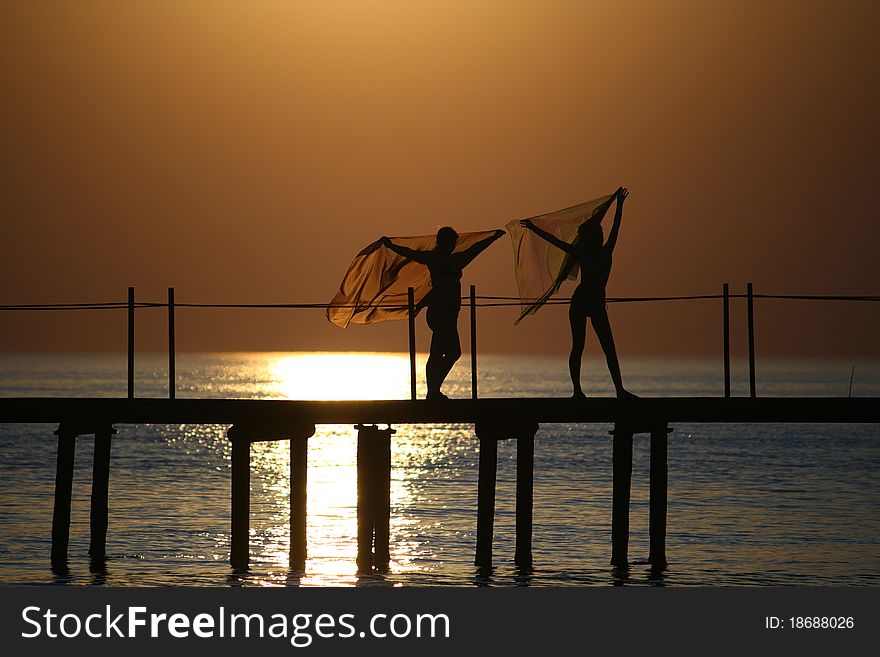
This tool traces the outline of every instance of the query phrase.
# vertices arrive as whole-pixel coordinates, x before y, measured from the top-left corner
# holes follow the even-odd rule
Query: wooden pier
[[[55,423],[58,445],[51,556],[54,564],[66,564],[76,437],[95,434],[89,553],[93,559],[104,560],[106,549],[111,442],[115,424],[229,424],[228,435],[232,445],[231,522],[231,566],[238,571],[249,567],[250,444],[257,441],[288,440],[291,448],[290,568],[303,571],[306,561],[306,494],[308,441],[318,424],[353,424],[358,430],[358,568],[386,568],[394,549],[389,543],[392,424],[472,423],[480,448],[477,502],[475,566],[491,567],[498,440],[517,440],[515,562],[520,568],[532,567],[532,526],[535,435],[541,423],[613,423],[613,484],[611,564],[624,569],[628,563],[629,514],[633,435],[650,433],[650,563],[661,568],[666,564],[667,468],[667,437],[671,423],[880,423],[880,398],[724,398],[646,398],[628,401],[599,397],[582,401],[559,398],[489,398],[434,401],[293,401],[220,399],[0,398],[0,423]]]

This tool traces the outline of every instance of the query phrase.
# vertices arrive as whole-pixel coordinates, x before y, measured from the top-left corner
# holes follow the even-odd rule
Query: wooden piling
[[[369,571],[373,566],[372,550],[374,511],[374,498],[370,475],[373,468],[367,433],[362,426],[358,425],[357,453],[356,458],[357,480],[357,552],[356,563],[359,571]]]
[[[753,294],[753,285],[750,281],[747,285],[747,310],[748,332],[749,381],[750,387],[750,398],[756,398],[756,392],[755,357],[754,331]]]
[[[416,374],[416,347],[415,324],[415,318],[416,312],[414,298],[414,288],[408,287],[408,330],[410,369],[410,379],[411,399],[415,401],[417,397]]]
[[[62,424],[55,433],[58,437],[58,443],[54,505],[52,527],[52,537],[51,560],[54,565],[63,565],[67,560],[70,524],[72,487],[76,438],[76,432],[66,431]]]
[[[477,433],[479,440],[478,506],[475,565],[482,568],[492,567],[492,546],[494,530],[495,498],[497,474],[497,437],[491,432],[482,432],[478,424]]]
[[[476,298],[475,285],[470,285],[470,338],[471,360],[471,395],[472,399],[478,399],[478,381],[477,358],[477,347]]]
[[[731,393],[730,358],[730,343],[729,320],[729,283],[723,283],[723,361],[724,383],[724,394],[725,398],[729,398]]]
[[[668,470],[667,461],[667,437],[670,430],[665,423],[654,428],[650,435],[650,485],[649,536],[649,561],[655,568],[665,566],[667,562],[665,545],[667,517]]]
[[[357,461],[357,495],[358,542],[357,564],[359,571],[368,571],[374,566],[380,569],[386,568],[390,561],[389,537],[390,533],[390,470],[391,466],[390,449],[391,434],[395,432],[390,427],[382,430],[373,425],[356,425],[358,432]]]
[[[611,565],[625,569],[628,565],[629,511],[631,485],[633,432],[632,428],[617,423],[614,430],[613,445],[613,491],[612,514],[612,552]]]
[[[291,569],[300,572],[304,572],[307,556],[307,484],[308,462],[308,437],[295,436],[290,439],[290,549],[289,561]]]
[[[135,291],[134,287],[128,287],[128,339],[127,352],[128,360],[127,364],[128,390],[128,398],[134,398],[135,394],[134,383],[135,379],[134,376],[135,358],[134,360],[135,344]]]
[[[234,570],[247,570],[249,563],[249,507],[250,485],[250,441],[247,435],[231,439],[232,449],[231,520],[231,545],[230,560]]]
[[[517,436],[516,489],[516,533],[515,564],[521,568],[531,568],[533,562],[532,557],[533,497],[534,465],[534,438],[537,428],[537,424],[532,427],[524,427]]]
[[[175,311],[174,288],[169,286],[168,291],[168,359],[169,357],[168,370],[169,398],[174,399],[176,395],[176,358],[175,335]]]
[[[110,460],[112,436],[116,432],[110,424],[96,428],[95,435],[92,486],[90,505],[90,537],[89,556],[96,560],[103,560],[106,556],[106,539],[108,523],[108,508],[109,486]]]
[[[374,566],[380,570],[386,570],[390,563],[390,506],[391,484],[391,435],[393,431],[390,427],[386,430],[379,430],[375,442],[375,461],[377,470],[375,486],[374,529]]]

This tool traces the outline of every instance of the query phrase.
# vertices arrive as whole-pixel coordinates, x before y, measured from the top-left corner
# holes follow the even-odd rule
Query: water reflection
[[[357,432],[349,425],[323,425],[309,441],[307,496],[307,558],[305,572],[293,574],[289,569],[290,530],[289,524],[290,458],[289,445],[284,441],[253,444],[251,467],[252,503],[253,518],[251,542],[252,570],[284,572],[283,582],[288,585],[362,585],[366,582],[376,583],[378,576],[417,570],[412,556],[426,553],[405,510],[417,503],[418,492],[410,480],[419,473],[399,467],[401,453],[413,449],[401,435],[396,436],[393,445],[393,462],[391,489],[392,562],[387,570],[358,573],[356,565],[357,547]],[[262,585],[279,585],[277,579],[266,574],[259,579]]]
[[[359,573],[356,582],[357,587],[391,588],[400,586],[400,584],[387,577],[387,573],[384,573],[373,570],[374,571]]]
[[[66,584],[72,581],[71,571],[66,560],[64,561],[53,561],[51,565],[52,581],[56,584]]]
[[[665,565],[652,565],[648,573],[648,584],[657,587],[662,587],[666,586],[665,580],[666,576],[667,566]]]
[[[249,575],[248,571],[238,570],[234,570],[228,574],[226,578],[226,585],[232,587],[241,587],[249,583]]]
[[[530,567],[516,567],[514,573],[514,583],[518,586],[530,586],[535,575],[535,571],[533,567],[529,566]]]
[[[493,577],[496,570],[495,566],[478,566],[476,569],[473,579],[473,584],[478,587],[482,587],[491,586],[493,583]]]
[[[90,557],[89,564],[89,571],[92,576],[91,581],[91,585],[101,586],[106,585],[108,576],[107,559],[105,558],[100,558]]]
[[[618,565],[612,566],[610,573],[611,577],[611,582],[613,586],[625,586],[631,582],[629,575],[630,575],[629,564],[624,565]]]

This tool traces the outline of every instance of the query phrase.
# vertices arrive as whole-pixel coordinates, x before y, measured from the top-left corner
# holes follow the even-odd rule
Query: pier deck
[[[0,423],[87,423],[91,421],[128,424],[200,424],[277,423],[281,427],[286,422],[322,424],[389,423],[473,423],[483,421],[525,420],[542,423],[565,422],[578,423],[631,421],[640,424],[646,421],[728,423],[779,422],[863,423],[880,422],[880,398],[782,398],[664,397],[622,401],[612,398],[591,398],[579,401],[563,398],[490,398],[431,401],[391,400],[326,401],[219,399],[36,398],[0,398]]]

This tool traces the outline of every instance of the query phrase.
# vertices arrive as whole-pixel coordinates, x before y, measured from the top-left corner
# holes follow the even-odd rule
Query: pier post
[[[135,360],[134,351],[135,353],[135,287],[128,287],[128,334],[127,357],[127,374],[128,398],[134,398],[135,394],[135,378],[134,374]]]
[[[730,359],[730,345],[729,322],[729,284],[724,282],[722,295],[723,299],[723,364],[724,386],[724,397],[729,398],[731,394]]]
[[[63,565],[67,562],[71,508],[71,500],[75,449],[77,433],[66,429],[63,424],[54,432],[58,437],[58,443],[54,505],[52,527],[52,537],[51,560],[53,565]]]
[[[290,548],[289,560],[291,569],[300,572],[304,572],[307,555],[307,484],[308,462],[308,436],[295,436],[290,439]]]
[[[374,566],[380,570],[386,569],[390,562],[390,481],[391,459],[391,435],[396,432],[390,427],[381,429],[374,425],[355,425],[358,432],[357,461],[357,496],[358,541],[357,564],[359,571],[368,571]]]
[[[471,395],[472,399],[478,399],[478,381],[477,358],[477,339],[476,298],[475,285],[470,285],[470,339],[471,361]]]
[[[650,485],[649,536],[649,561],[655,568],[667,566],[665,547],[667,514],[668,469],[667,462],[667,436],[671,431],[666,423],[653,428],[650,435]]]
[[[230,560],[233,570],[247,570],[249,562],[249,508],[250,486],[250,439],[246,436],[235,436],[231,441],[232,448],[231,519],[231,545]]]
[[[750,388],[750,398],[756,398],[755,353],[754,322],[753,302],[754,298],[753,289],[753,285],[750,281],[747,285],[747,311],[748,333],[749,382]]]
[[[476,428],[479,445],[478,502],[475,565],[481,568],[488,568],[492,566],[492,544],[493,540],[497,471],[497,442],[499,438],[496,432],[478,424]]]
[[[356,463],[357,475],[357,552],[356,563],[359,572],[370,570],[373,564],[372,553],[373,525],[374,518],[373,509],[373,492],[370,485],[370,472],[372,468],[371,452],[369,446],[366,427],[356,425],[358,431]]]
[[[631,486],[632,464],[633,429],[620,423],[616,423],[613,433],[613,491],[612,514],[612,550],[611,565],[626,569],[628,562],[629,514]]]
[[[375,448],[376,468],[376,483],[374,545],[374,566],[380,570],[387,570],[390,563],[390,506],[391,484],[391,435],[395,431],[389,427],[386,431],[378,431]]]
[[[416,400],[417,395],[416,376],[416,347],[415,324],[415,318],[416,312],[414,298],[414,288],[408,287],[408,332],[409,346],[410,368],[410,382],[411,400]]]
[[[103,560],[106,556],[106,539],[108,523],[108,507],[110,460],[112,437],[116,432],[111,425],[105,425],[95,429],[95,436],[92,487],[90,505],[90,537],[89,556],[95,560]]]
[[[532,564],[533,494],[534,470],[534,439],[538,426],[534,424],[519,431],[516,437],[517,443],[516,484],[516,533],[515,564],[521,568],[531,568]]]
[[[175,334],[175,296],[173,287],[168,287],[168,356],[169,360],[168,367],[169,399],[175,399],[176,395],[176,357]]]

